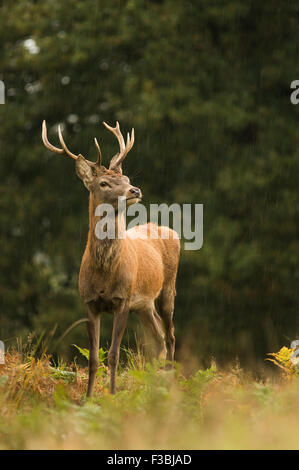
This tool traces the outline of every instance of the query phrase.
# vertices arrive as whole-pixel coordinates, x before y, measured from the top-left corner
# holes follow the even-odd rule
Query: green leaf
[[[108,354],[103,348],[100,348],[98,352],[98,355],[99,363],[103,363],[106,359]],[[78,346],[74,344],[72,345],[75,346],[82,356],[84,356],[88,361],[89,359],[89,350],[86,348],[81,348]]]

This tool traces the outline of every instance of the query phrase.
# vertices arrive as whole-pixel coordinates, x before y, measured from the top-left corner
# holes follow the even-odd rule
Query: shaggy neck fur
[[[106,238],[102,240],[96,236],[96,223],[101,220],[101,217],[95,215],[96,208],[101,202],[90,193],[89,200],[89,228],[88,241],[89,247],[92,257],[91,259],[94,259],[97,266],[98,267],[106,272],[111,272],[112,267],[115,267],[118,263],[122,249],[122,245],[124,241],[122,237],[126,228],[124,214],[115,213],[115,239]]]

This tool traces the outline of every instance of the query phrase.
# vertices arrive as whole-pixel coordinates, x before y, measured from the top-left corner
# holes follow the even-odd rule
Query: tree
[[[87,192],[76,177],[72,163],[67,159],[49,154],[40,143],[41,120],[45,117],[50,127],[50,139],[55,142],[57,123],[63,122],[70,147],[92,159],[95,154],[93,136],[99,137],[106,159],[113,155],[115,143],[99,124],[103,120],[113,123],[117,119],[128,129],[134,126],[136,131],[135,151],[126,162],[126,171],[142,189],[147,202],[204,203],[204,246],[199,252],[183,252],[177,285],[176,329],[179,349],[192,348],[201,360],[214,356],[224,362],[238,355],[243,363],[263,360],[266,353],[293,339],[298,331],[298,245],[296,225],[298,191],[297,108],[290,103],[290,84],[296,77],[298,5],[281,1],[252,2],[164,1],[129,0],[118,3],[106,0],[20,1],[12,5],[4,2],[1,18],[1,57],[7,100],[1,108],[1,224],[2,230],[0,335],[4,338],[34,329],[49,328],[57,322],[61,333],[84,313],[77,292],[77,275],[87,233]],[[85,330],[78,327],[66,343],[85,341]],[[68,353],[68,346],[62,345],[58,351]],[[108,331],[103,332],[104,343]]]

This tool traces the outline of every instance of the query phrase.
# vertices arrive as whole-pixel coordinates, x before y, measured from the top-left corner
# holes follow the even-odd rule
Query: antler
[[[94,140],[98,153],[98,158],[96,164],[96,165],[101,166],[102,160],[102,155],[100,147],[96,138],[94,138]]]
[[[67,147],[64,141],[62,134],[60,124],[58,127],[58,132],[59,140],[61,144],[62,148],[60,148],[56,147],[49,142],[47,136],[47,129],[45,120],[43,120],[42,127],[42,138],[43,142],[46,147],[47,148],[52,151],[59,154],[65,154],[76,160],[78,159],[79,155],[82,157],[82,154],[77,155],[72,153]],[[98,152],[98,161],[97,159],[96,165],[100,165],[101,163],[101,151],[98,143],[96,139],[95,140],[96,145]],[[88,163],[94,166],[95,164],[95,163],[85,159],[87,163]]]
[[[121,164],[124,159],[133,146],[134,142],[134,128],[132,128],[131,135],[127,132],[127,140],[126,145],[120,129],[119,124],[120,123],[116,122],[116,127],[114,128],[103,122],[106,128],[112,132],[116,137],[119,143],[120,151],[112,158],[110,162],[109,169],[112,169],[121,171]],[[46,122],[47,121],[43,120],[42,127],[42,139],[45,146],[50,150],[56,153],[61,154],[65,154],[77,161],[80,155],[83,158],[81,154],[77,155],[71,152],[67,147],[64,141],[60,125],[58,127],[58,134],[60,143],[62,148],[56,147],[49,142],[47,136],[47,131]],[[95,163],[85,159],[87,163],[93,166],[101,166],[102,160],[102,155],[100,147],[96,138],[93,138],[97,149],[98,155],[97,162]]]
[[[113,157],[110,162],[109,169],[121,169],[121,164],[132,147],[134,143],[134,128],[132,128],[131,135],[127,132],[127,142],[125,145],[124,139],[120,130],[119,124],[117,120],[116,124],[116,128],[115,126],[114,128],[110,126],[105,122],[103,122],[103,123],[107,129],[111,131],[116,137],[118,141],[120,149],[120,152]]]

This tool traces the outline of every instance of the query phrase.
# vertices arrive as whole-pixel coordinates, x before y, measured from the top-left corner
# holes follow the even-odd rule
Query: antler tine
[[[132,128],[131,133],[131,138],[128,131],[127,136],[127,146],[126,144],[127,154],[130,151],[134,144],[135,138],[134,132],[134,128]]]
[[[42,127],[42,138],[43,142],[46,147],[47,148],[52,151],[59,154],[66,154],[72,158],[76,160],[77,160],[79,156],[85,159],[86,162],[91,165],[94,165],[94,163],[86,159],[80,154],[81,155],[76,155],[71,152],[67,147],[64,141],[62,134],[60,124],[58,127],[58,133],[60,142],[63,148],[59,148],[52,145],[48,140],[47,135],[47,131],[46,122],[47,121],[43,120]]]
[[[102,162],[102,155],[100,147],[96,138],[94,138],[95,143],[98,153],[98,158],[96,164],[96,165],[100,166]]]
[[[67,155],[76,160],[78,159],[78,155],[73,154],[67,147],[64,141],[62,134],[60,124],[58,127],[58,134],[60,142],[63,148],[63,149]]]
[[[107,129],[111,131],[116,137],[119,143],[120,149],[121,152],[125,150],[125,144],[124,139],[120,130],[119,123],[120,122],[116,121],[116,126],[114,127],[109,126],[106,122],[103,122],[103,123]]]
[[[114,126],[114,128],[108,125],[107,123],[103,122],[103,123],[107,129],[111,131],[117,138],[119,143],[120,149],[120,153],[114,157],[113,158],[110,163],[110,168],[115,168],[120,165],[126,156],[127,154],[131,149],[134,143],[134,129],[132,128],[131,135],[131,137],[129,133],[127,133],[127,139],[126,146],[124,140],[124,139],[120,130],[119,124],[117,120],[115,128]]]
[[[134,128],[132,128],[131,135],[131,137],[128,131],[127,134],[127,140],[125,148],[125,150],[124,154],[120,154],[117,161],[120,163],[123,161],[126,156],[133,146],[135,138],[134,135]]]
[[[61,149],[54,146],[49,142],[47,136],[47,131],[46,122],[47,121],[43,120],[42,127],[42,139],[45,146],[45,147],[54,152],[59,154],[63,154],[64,153],[64,149]]]

